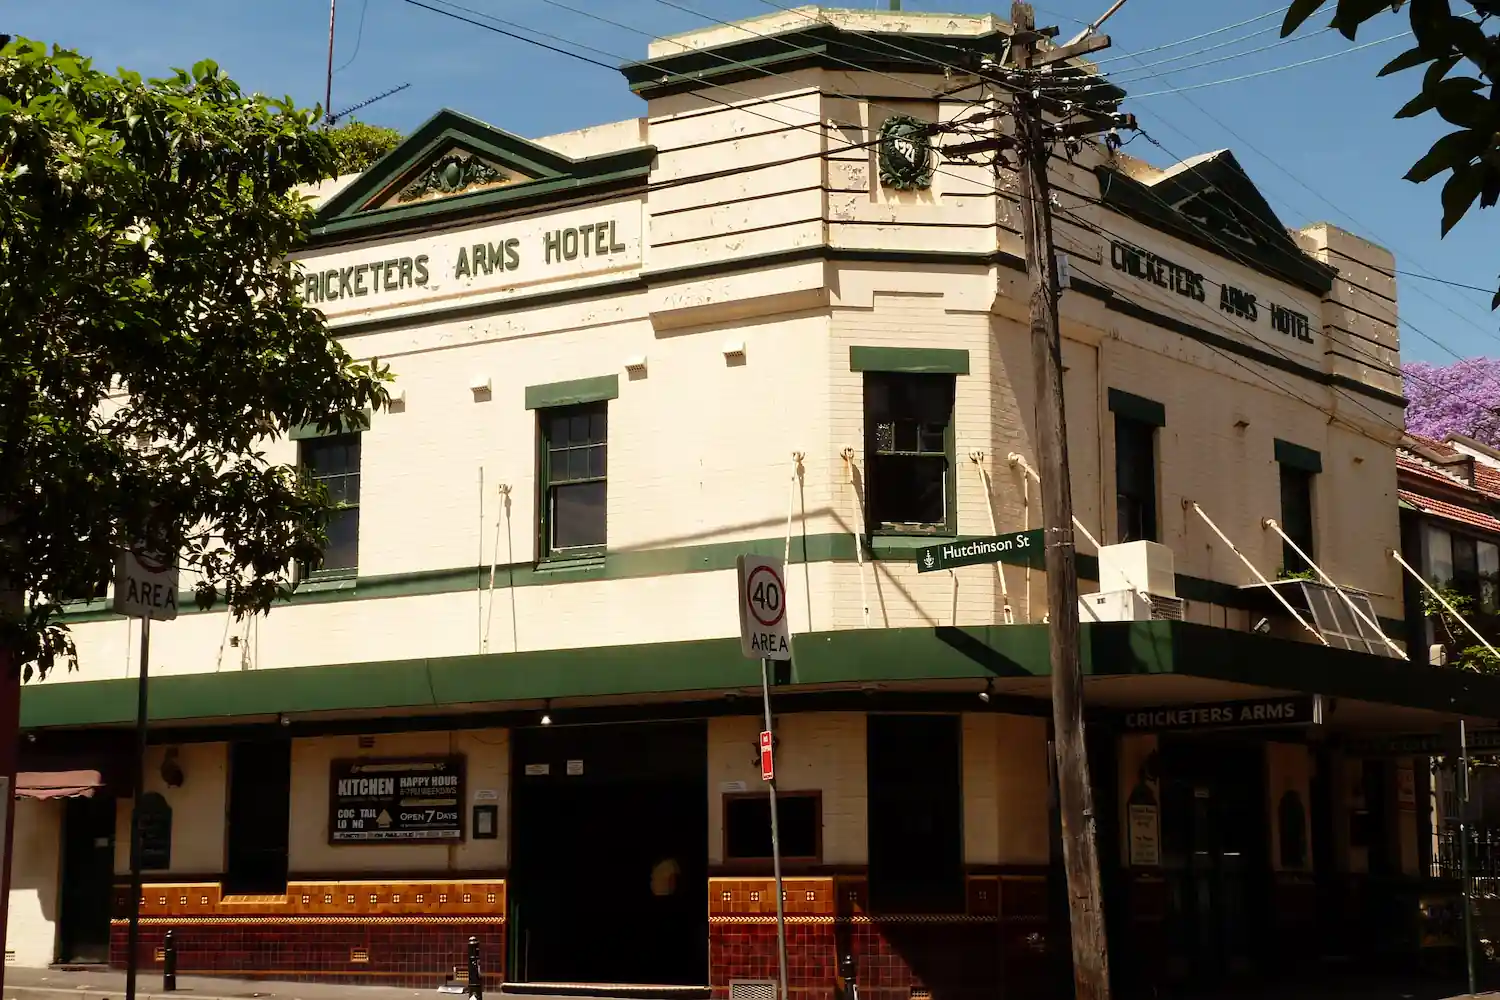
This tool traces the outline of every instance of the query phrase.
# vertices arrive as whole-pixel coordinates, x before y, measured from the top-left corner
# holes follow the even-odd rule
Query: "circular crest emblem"
[[[901,190],[925,189],[930,187],[933,174],[933,150],[927,124],[909,116],[897,115],[886,119],[881,127],[878,151],[881,185]]]

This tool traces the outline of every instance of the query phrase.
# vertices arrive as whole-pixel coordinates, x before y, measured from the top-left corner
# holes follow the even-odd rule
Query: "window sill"
[[[355,589],[357,582],[357,571],[350,571],[346,573],[333,574],[326,576],[313,576],[299,582],[295,589],[295,593],[313,593],[351,590]]]
[[[538,561],[536,568],[538,574],[553,575],[580,574],[594,572],[602,572],[606,559],[604,551],[592,551],[594,552],[558,554],[545,557]]]

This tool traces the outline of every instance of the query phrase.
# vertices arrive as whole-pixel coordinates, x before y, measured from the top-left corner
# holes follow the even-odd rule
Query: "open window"
[[[868,530],[872,532],[951,534],[956,531],[954,476],[953,409],[956,378],[951,374],[874,372],[865,372],[866,480],[865,484]]]

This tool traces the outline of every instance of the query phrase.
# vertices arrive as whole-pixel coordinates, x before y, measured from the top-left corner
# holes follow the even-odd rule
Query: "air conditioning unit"
[[[1146,540],[1101,546],[1098,554],[1100,591],[1107,592],[1133,589],[1149,594],[1176,598],[1174,552],[1164,545]]]
[[[1145,593],[1132,589],[1095,592],[1079,598],[1079,616],[1082,623],[1094,623],[1162,620],[1183,621],[1184,602],[1177,597]]]

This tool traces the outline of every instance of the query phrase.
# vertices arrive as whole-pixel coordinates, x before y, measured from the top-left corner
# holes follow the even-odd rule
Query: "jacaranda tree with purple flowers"
[[[1500,447],[1500,386],[1500,358],[1479,357],[1464,360],[1442,367],[1420,362],[1410,362],[1403,365],[1404,390],[1409,402],[1406,412],[1406,425],[1409,432],[1440,440],[1451,434],[1463,434],[1495,447]]]

